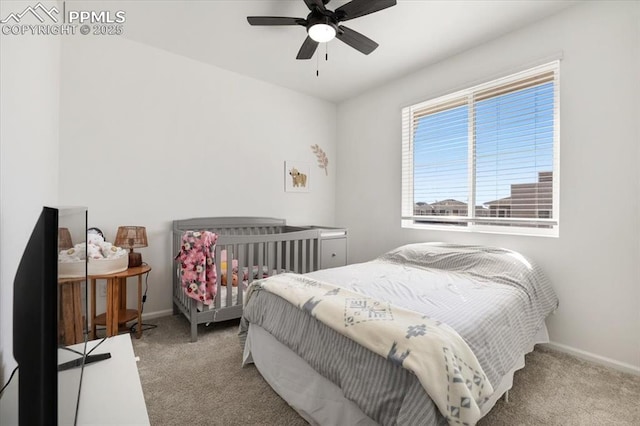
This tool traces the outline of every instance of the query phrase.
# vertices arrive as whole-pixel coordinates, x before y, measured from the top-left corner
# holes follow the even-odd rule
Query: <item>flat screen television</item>
[[[84,260],[86,258],[87,212],[85,207],[56,208],[44,207],[34,227],[18,267],[14,282],[13,319],[13,353],[18,366],[18,419],[20,425],[76,424],[82,377],[86,356],[85,352],[87,336],[86,260],[79,264],[80,275],[71,280],[59,278],[58,257],[63,244],[84,244]],[[65,326],[76,326],[75,351],[69,351],[69,336],[65,335],[64,317],[61,306],[62,289],[69,284],[75,285],[75,308],[83,310],[75,316],[81,320]],[[59,372],[61,363],[66,363],[63,371]]]

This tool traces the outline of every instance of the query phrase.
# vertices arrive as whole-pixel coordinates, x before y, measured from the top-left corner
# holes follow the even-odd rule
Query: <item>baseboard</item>
[[[549,342],[541,345],[555,350],[572,355],[576,357],[602,365],[622,372],[640,376],[640,367],[625,363],[609,358],[598,355],[585,351],[565,345],[553,342]]]
[[[166,310],[158,311],[147,313],[143,313],[142,318],[144,319],[142,320],[147,320],[161,317],[173,315],[173,311],[172,309],[168,309]]]

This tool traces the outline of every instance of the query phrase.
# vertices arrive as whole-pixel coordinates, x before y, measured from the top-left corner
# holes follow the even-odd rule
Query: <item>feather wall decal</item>
[[[328,175],[328,159],[324,151],[320,148],[318,144],[316,144],[311,146],[312,151],[313,151],[317,158],[318,163],[318,167],[319,167],[325,170],[325,175],[329,176]]]

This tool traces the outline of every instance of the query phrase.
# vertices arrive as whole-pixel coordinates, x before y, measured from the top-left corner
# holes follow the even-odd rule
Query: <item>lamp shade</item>
[[[114,245],[124,248],[130,249],[128,265],[129,268],[141,266],[142,264],[142,255],[133,251],[134,248],[147,247],[148,243],[147,241],[146,228],[141,226],[122,226],[118,228],[116,237],[114,243]]]
[[[70,232],[68,228],[66,228],[62,227],[58,229],[58,250],[64,250],[68,249],[73,248],[73,245],[71,236]]]
[[[146,228],[141,226],[120,226],[118,228],[116,237],[114,243],[117,246],[128,249],[140,248],[148,246],[146,231]]]

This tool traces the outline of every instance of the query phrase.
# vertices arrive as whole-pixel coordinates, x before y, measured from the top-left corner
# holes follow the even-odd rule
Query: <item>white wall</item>
[[[550,276],[560,299],[560,308],[548,321],[551,340],[565,349],[614,363],[629,370],[640,371],[640,228],[638,155],[639,75],[639,32],[640,2],[588,2],[432,66],[338,105],[338,180],[336,222],[350,230],[349,261],[354,262],[368,260],[397,245],[420,241],[442,241],[496,245],[519,250],[537,260]],[[401,134],[400,107],[431,98],[509,72],[559,51],[565,53],[561,65],[561,221],[559,238],[523,237],[443,231],[406,230],[400,228]]]
[[[0,144],[0,376],[3,384],[16,364],[13,358],[13,280],[24,249],[43,205],[57,205],[60,55],[60,39],[53,36],[10,36],[0,35]],[[14,11],[15,5],[3,2],[0,6],[0,17]],[[45,2],[48,8],[56,2]]]
[[[320,144],[332,162],[335,157],[336,125],[336,105],[121,38],[97,37],[72,37],[63,40],[60,161],[60,199],[62,203],[86,205],[89,209],[89,224],[104,231],[108,240],[113,241],[118,225],[144,225],[147,229],[150,247],[140,250],[144,260],[152,266],[145,313],[169,313],[171,309],[171,220],[203,216],[264,216],[286,218],[289,224],[334,224],[335,169],[330,164],[328,176],[315,165],[316,158],[309,145]],[[296,160],[311,164],[310,193],[284,193],[284,160]],[[131,279],[129,301],[135,306],[136,290]],[[97,305],[105,306],[103,297]]]
[[[100,227],[112,239],[119,224],[147,225],[151,246],[140,251],[153,268],[145,313],[164,312],[170,309],[170,221],[176,218],[216,215],[257,215],[285,217],[293,224],[314,223],[348,225],[350,232],[350,262],[368,260],[392,247],[408,242],[437,240],[501,245],[520,250],[536,259],[550,274],[562,302],[559,310],[548,322],[553,342],[637,369],[640,363],[640,217],[639,130],[639,64],[638,3],[590,3],[579,6],[341,104],[337,120],[334,105],[126,40],[94,37],[1,37],[0,172],[0,361],[6,377],[12,365],[12,283],[17,263],[42,204],[88,205],[91,225]],[[400,107],[503,73],[559,50],[565,52],[562,64],[561,222],[560,239],[489,235],[400,229]],[[313,167],[311,194],[283,193],[283,160],[316,161],[308,146],[317,143],[326,151],[331,162],[328,176]],[[585,212],[602,212],[601,206],[616,206],[615,219],[593,226]]]

